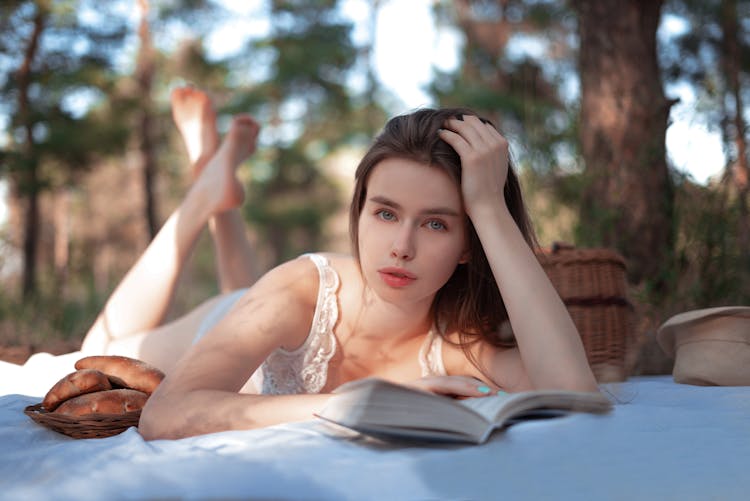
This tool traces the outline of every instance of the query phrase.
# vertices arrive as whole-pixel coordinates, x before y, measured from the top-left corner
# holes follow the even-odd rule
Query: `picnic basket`
[[[130,427],[138,426],[141,410],[137,410],[119,414],[91,414],[75,417],[47,411],[40,404],[30,405],[24,409],[24,413],[39,424],[55,431],[74,438],[103,438],[120,434]]]
[[[625,259],[614,250],[605,248],[579,248],[559,243],[553,245],[551,249],[536,252],[544,269],[567,308],[581,336],[586,353],[593,372],[600,383],[626,380],[625,356],[633,333],[633,308],[628,298]]]
[[[36,423],[54,431],[75,438],[102,438],[120,434],[129,428],[138,426],[142,407],[164,377],[163,372],[141,360],[119,355],[89,355],[77,360],[74,365],[75,370],[53,384],[41,403],[25,407],[24,413]]]

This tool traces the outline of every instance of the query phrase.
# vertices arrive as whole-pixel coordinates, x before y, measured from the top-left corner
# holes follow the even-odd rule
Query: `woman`
[[[143,409],[139,428],[145,439],[174,438],[233,429],[246,429],[311,418],[337,386],[354,379],[376,376],[434,392],[459,397],[542,388],[596,391],[597,387],[574,324],[531,249],[532,238],[516,177],[510,165],[507,140],[489,123],[468,110],[424,110],[391,119],[359,164],[350,214],[353,255],[307,255],[273,268],[248,289],[211,300],[172,324],[160,326],[181,267],[201,229],[207,222],[214,230],[221,269],[229,269],[226,288],[250,285],[252,260],[235,212],[243,197],[233,169],[253,151],[258,128],[250,116],[235,117],[226,139],[207,163],[201,165],[216,143],[213,111],[203,92],[183,88],[174,95],[175,117],[197,165],[197,178],[184,200],[113,295],[83,346],[94,351],[135,355],[162,368],[168,375]],[[498,338],[500,322],[509,319],[517,342],[512,347]],[[181,120],[186,102],[193,102],[193,120]],[[144,307],[148,312],[125,324],[126,320]]]

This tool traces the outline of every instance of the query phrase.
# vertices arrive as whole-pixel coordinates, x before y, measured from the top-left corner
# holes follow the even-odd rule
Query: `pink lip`
[[[396,267],[386,267],[378,270],[378,272],[385,283],[392,287],[404,287],[416,280],[416,276],[412,273],[402,268]]]

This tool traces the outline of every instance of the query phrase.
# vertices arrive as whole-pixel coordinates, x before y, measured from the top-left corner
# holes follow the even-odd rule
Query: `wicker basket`
[[[36,422],[50,429],[74,438],[101,438],[113,436],[121,433],[130,427],[138,425],[141,412],[140,410],[119,414],[92,414],[75,417],[55,413],[44,410],[41,403],[25,407],[24,413]]]
[[[626,379],[625,358],[633,327],[633,309],[627,294],[626,264],[623,257],[611,249],[578,248],[557,244],[549,251],[539,253],[540,262],[565,304],[580,333],[589,362],[598,381],[603,382],[621,381]]]

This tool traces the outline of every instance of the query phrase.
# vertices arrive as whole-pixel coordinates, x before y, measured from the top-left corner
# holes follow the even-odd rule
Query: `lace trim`
[[[262,394],[280,394],[319,393],[327,383],[328,365],[336,350],[336,340],[332,330],[338,319],[338,309],[336,293],[340,283],[338,275],[325,258],[315,254],[304,254],[314,262],[318,270],[320,279],[316,309],[310,331],[304,343],[297,349],[290,351],[279,348],[272,353],[262,365],[262,387]]]
[[[423,377],[433,375],[438,375],[443,376],[447,374],[444,365],[442,355],[442,336],[436,334],[433,327],[426,337],[424,342],[421,347],[419,353],[419,361],[421,368],[421,374]]]

